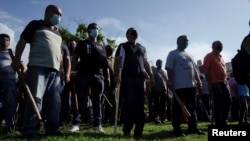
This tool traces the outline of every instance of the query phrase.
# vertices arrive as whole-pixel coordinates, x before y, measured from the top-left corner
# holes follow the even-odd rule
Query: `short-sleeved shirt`
[[[153,90],[160,91],[164,91],[166,90],[166,86],[165,85],[167,80],[165,79],[167,79],[167,75],[163,69],[159,69],[154,67],[152,67],[153,77],[155,82],[152,88]]]
[[[225,82],[227,81],[226,68],[224,61],[221,55],[219,53],[218,55],[212,52],[208,53],[204,58],[204,65],[203,63],[204,68],[208,69],[211,82],[212,83]]]
[[[88,39],[84,40],[80,40],[77,45],[74,51],[74,53],[79,55],[80,57],[80,61],[77,68],[78,72],[84,74],[99,74],[103,72],[103,69],[107,69],[108,67],[108,63],[106,55],[106,51],[104,46],[95,42],[92,42]]]
[[[184,51],[179,51],[177,48],[176,50],[170,51],[167,57],[165,68],[166,69],[168,70],[169,69],[173,71],[173,88],[175,89],[186,88],[190,88],[195,87],[195,73],[196,65],[191,55]]]
[[[12,60],[8,50],[2,50],[4,51],[0,51],[0,78],[4,78],[15,79],[17,78],[16,73],[11,66],[11,64]]]
[[[40,66],[54,69],[59,71],[61,59],[62,59],[61,54],[61,47],[62,39],[60,33],[56,30],[54,30],[50,29],[50,26],[46,24],[43,20],[33,20],[27,25],[21,35],[21,38],[25,39],[27,43],[30,43],[29,64],[31,66]]]
[[[67,57],[67,56],[70,57],[70,54],[68,49],[66,45],[64,44],[62,44],[61,47],[62,51],[61,49],[62,57]],[[60,67],[64,70],[66,70],[65,66],[66,66],[65,62],[63,60],[61,64],[62,66]],[[62,59],[63,59],[64,58],[62,58]]]
[[[126,43],[121,43],[118,47],[115,56],[119,56],[122,57],[122,72],[121,76],[124,77],[140,77],[144,78],[144,74],[143,72],[145,71],[144,64],[144,58],[146,58],[146,51],[145,47],[138,43],[135,45],[129,42],[124,42]]]

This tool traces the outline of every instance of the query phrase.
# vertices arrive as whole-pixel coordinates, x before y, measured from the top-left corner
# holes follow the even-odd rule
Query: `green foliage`
[[[66,45],[68,40],[73,38],[74,39],[77,41],[79,40],[83,40],[88,38],[87,25],[83,23],[79,23],[77,29],[76,28],[76,33],[74,35],[69,32],[68,29],[67,29],[63,27],[59,28],[59,33],[61,34],[63,41],[64,45],[65,43]],[[114,48],[117,48],[118,45],[115,44],[115,40],[112,40],[107,38],[103,35],[101,31],[103,30],[101,28],[99,31],[99,34],[97,38],[97,42],[101,44],[105,45],[109,44],[110,45]]]
[[[61,35],[63,39],[63,43],[66,44],[67,44],[67,42],[72,36],[70,32],[65,28],[59,28],[59,30],[58,28],[59,32]]]
[[[92,124],[90,123],[83,123],[85,124],[81,124],[80,131],[75,133],[71,133],[67,130],[69,129],[70,125],[66,125],[61,127],[61,130],[63,134],[59,136],[45,136],[44,133],[43,127],[41,127],[41,132],[40,136],[37,137],[36,140],[49,141],[82,141],[97,141],[95,140],[102,141],[134,141],[133,137],[124,137],[122,134],[122,125],[118,125],[118,134],[114,136],[114,126],[110,124],[103,124],[103,129],[104,127],[105,132],[104,134],[100,133],[97,132],[92,129]],[[172,133],[172,127],[171,122],[167,122],[166,124],[156,124],[152,122],[147,122],[145,125],[143,133],[144,137],[143,140],[158,141],[166,141],[164,140],[179,141],[187,140],[190,141],[207,141],[207,129],[208,122],[203,122],[198,124],[199,128],[204,131],[206,135],[201,135],[189,134],[185,137],[180,137],[176,138]],[[0,140],[8,141],[17,140],[23,141],[27,140],[25,139],[20,138],[20,133],[16,131],[10,134],[4,134],[0,131]],[[187,131],[187,126],[186,124],[182,124],[182,128],[184,133],[188,132]]]
[[[87,25],[83,23],[80,23],[77,28],[76,32],[75,37],[77,40],[83,39],[87,39],[88,37],[87,29]]]

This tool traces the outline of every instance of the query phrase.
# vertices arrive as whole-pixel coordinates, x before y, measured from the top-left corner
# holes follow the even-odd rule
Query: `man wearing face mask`
[[[24,49],[29,42],[30,48],[28,67],[26,78],[27,83],[34,98],[39,111],[43,109],[45,117],[43,117],[45,122],[44,125],[46,135],[56,135],[60,134],[59,127],[59,116],[61,103],[60,98],[61,91],[60,76],[59,72],[60,64],[62,60],[61,53],[61,49],[62,39],[60,34],[57,30],[57,27],[60,22],[62,14],[61,10],[58,6],[54,5],[48,5],[45,10],[44,19],[38,20],[32,20],[25,28],[21,34],[20,39],[16,46],[15,53],[15,57],[12,63],[12,67],[16,70],[20,68],[21,63],[21,59]],[[23,123],[22,135],[25,137],[32,137],[37,134],[38,134],[40,121],[33,108],[31,100],[27,98],[24,112]]]
[[[168,84],[170,89],[179,97],[181,101],[185,102],[186,107],[189,112],[191,115],[188,119],[188,132],[192,134],[199,134],[197,135],[204,134],[204,133],[197,128],[196,109],[196,88],[201,89],[201,82],[196,65],[191,55],[186,52],[185,49],[187,48],[188,44],[188,40],[186,35],[182,35],[177,38],[177,49],[170,51],[167,57],[165,68],[167,70],[168,78]],[[173,97],[172,102],[172,120],[173,132],[175,136],[186,136],[184,135],[186,134],[182,133],[180,123],[181,125],[181,115],[182,111],[181,107],[176,98],[177,97]]]
[[[204,59],[204,72],[207,80],[208,86],[210,89],[212,93],[213,101],[213,109],[215,124],[215,126],[219,127],[223,127],[227,126],[227,122],[231,103],[231,99],[229,91],[229,87],[227,83],[227,79],[226,66],[221,54],[220,54],[223,48],[223,45],[221,41],[217,40],[212,43],[212,51],[205,56]]]
[[[101,102],[101,98],[104,91],[104,82],[109,84],[108,62],[107,60],[105,47],[97,42],[98,31],[99,33],[98,27],[96,23],[92,23],[88,25],[87,29],[89,37],[88,39],[82,40],[78,42],[73,54],[72,65],[72,70],[77,72],[75,79],[76,92],[78,100],[79,113],[74,117],[73,121],[73,125],[69,131],[74,132],[79,131],[81,121],[83,114],[83,110],[87,96],[90,96],[93,104],[93,114],[94,118],[93,123],[93,129],[98,132],[103,133],[104,131],[101,124],[102,120]]]

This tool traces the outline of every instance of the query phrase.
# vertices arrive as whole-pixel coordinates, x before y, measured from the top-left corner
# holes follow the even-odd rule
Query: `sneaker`
[[[79,126],[78,125],[74,125],[68,130],[71,132],[78,132],[79,130]]]
[[[100,124],[99,126],[95,127],[93,127],[94,130],[100,132],[100,133],[104,133],[105,132]]]

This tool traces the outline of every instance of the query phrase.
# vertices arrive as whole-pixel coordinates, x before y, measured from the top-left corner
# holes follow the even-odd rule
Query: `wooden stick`
[[[118,116],[119,112],[118,114],[119,110],[119,106],[120,94],[120,83],[119,81],[116,85],[115,92],[115,100],[116,104],[115,115],[114,130],[114,135],[117,135],[117,130]],[[121,68],[119,71],[119,77],[121,80]]]
[[[32,105],[33,108],[39,120],[42,120],[42,118],[39,111],[33,96],[28,86],[25,81],[25,79],[24,79],[22,74],[21,74],[20,70],[16,70],[16,71],[18,75],[19,80],[23,86],[25,90],[28,95],[29,99],[30,98]],[[9,49],[9,53],[13,61],[14,58],[14,55],[11,49]]]
[[[117,133],[117,128],[118,120],[118,116],[119,112],[118,114],[119,110],[119,102],[120,88],[120,83],[118,83],[116,88],[115,89],[115,99],[116,103],[115,116],[114,132],[114,135],[118,134]]]
[[[181,108],[184,113],[187,117],[191,117],[191,115],[186,107],[180,99],[178,95],[176,94],[174,90],[172,90],[173,94]]]
[[[103,93],[102,95],[106,101],[107,101],[111,108],[112,107],[113,107],[112,103],[111,103],[105,94]]]
[[[27,93],[29,98],[30,98],[32,105],[33,108],[39,120],[42,120],[42,118],[39,111],[33,96],[28,86],[24,80],[21,75],[22,75],[20,71],[17,71],[18,73],[19,78],[21,83],[25,89]]]

